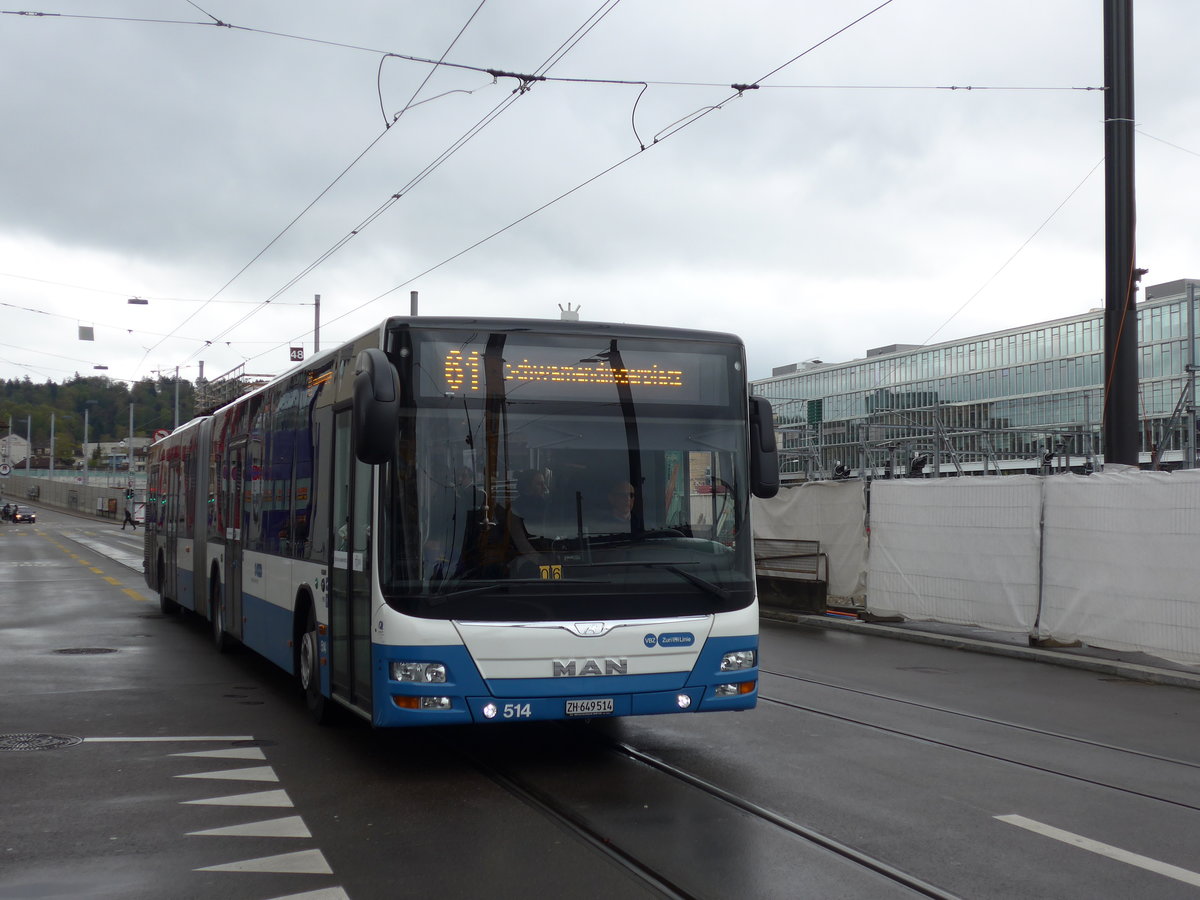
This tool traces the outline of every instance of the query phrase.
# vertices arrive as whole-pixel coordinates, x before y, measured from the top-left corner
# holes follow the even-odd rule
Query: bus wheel
[[[299,653],[298,678],[310,713],[319,724],[328,724],[331,718],[331,704],[321,693],[319,647],[315,611],[309,607],[305,629],[301,639]]]
[[[159,596],[161,613],[166,616],[173,616],[179,611],[179,607],[176,603],[165,596],[165,580],[163,572],[163,561],[161,557],[158,559],[156,585]]]
[[[220,585],[214,581],[210,593],[209,611],[214,645],[219,653],[224,653],[230,648],[230,638],[224,627],[224,617],[225,609],[222,601]]]

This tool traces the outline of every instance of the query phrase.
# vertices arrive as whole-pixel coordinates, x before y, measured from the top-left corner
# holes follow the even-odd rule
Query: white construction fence
[[[1083,476],[1065,475],[819,482],[784,489],[773,500],[754,502],[754,537],[817,541],[829,558],[828,591],[830,604],[852,606],[873,614],[978,627],[1126,651],[1140,651],[1182,663],[1200,665],[1200,470],[1169,473],[1130,471]]]

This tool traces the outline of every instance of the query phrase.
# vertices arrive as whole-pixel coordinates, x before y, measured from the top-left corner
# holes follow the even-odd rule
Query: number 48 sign
[[[289,350],[289,357],[290,361],[297,362],[304,360],[304,351],[303,347],[291,347]]]

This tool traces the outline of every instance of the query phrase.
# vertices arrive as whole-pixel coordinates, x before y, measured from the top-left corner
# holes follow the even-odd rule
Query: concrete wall
[[[125,488],[91,483],[85,485],[72,480],[50,480],[45,477],[32,477],[15,474],[0,479],[0,506],[4,501],[50,507],[97,518],[122,520],[125,506]],[[104,513],[97,513],[97,504],[102,502]],[[108,511],[110,506],[115,512]],[[92,476],[93,479],[103,476]]]

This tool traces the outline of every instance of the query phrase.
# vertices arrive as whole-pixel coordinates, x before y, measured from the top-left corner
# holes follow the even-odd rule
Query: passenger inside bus
[[[601,528],[610,531],[616,530],[625,531],[629,530],[635,497],[635,492],[630,482],[625,479],[619,479],[610,483],[605,494],[605,501],[606,505],[598,523]]]
[[[532,535],[545,533],[550,505],[550,496],[545,471],[538,469],[531,469],[520,472],[516,480],[517,493],[512,502],[511,507],[513,514],[521,519],[527,532]]]

